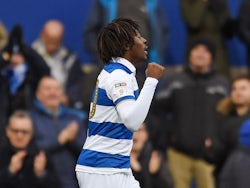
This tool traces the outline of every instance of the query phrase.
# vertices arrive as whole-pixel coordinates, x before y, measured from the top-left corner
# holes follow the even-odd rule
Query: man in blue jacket
[[[34,122],[34,135],[38,146],[42,149],[48,152],[52,156],[52,161],[60,181],[62,188],[77,188],[78,186],[74,170],[77,157],[81,151],[82,145],[86,136],[85,128],[83,124],[83,119],[77,114],[69,108],[64,106],[61,102],[61,98],[63,95],[62,87],[56,79],[52,77],[47,76],[42,78],[38,86],[36,93],[36,99],[34,104],[34,108],[29,111]]]

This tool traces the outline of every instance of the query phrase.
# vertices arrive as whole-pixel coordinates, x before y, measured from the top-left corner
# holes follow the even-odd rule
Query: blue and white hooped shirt
[[[122,122],[116,109],[116,105],[126,100],[136,100],[139,94],[138,85],[135,76],[135,67],[130,62],[123,58],[114,58],[112,62],[108,63],[101,72],[98,77],[96,87],[92,97],[90,109],[88,126],[89,126],[87,138],[77,162],[76,171],[88,172],[89,173],[111,174],[119,172],[130,172],[130,154],[132,147],[132,142],[133,132],[128,129]]]

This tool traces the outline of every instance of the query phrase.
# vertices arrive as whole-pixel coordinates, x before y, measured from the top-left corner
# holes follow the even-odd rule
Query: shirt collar
[[[135,74],[136,70],[135,66],[129,61],[127,59],[120,57],[114,57],[116,58],[112,58],[112,62],[116,62],[121,64],[125,66],[132,72]]]

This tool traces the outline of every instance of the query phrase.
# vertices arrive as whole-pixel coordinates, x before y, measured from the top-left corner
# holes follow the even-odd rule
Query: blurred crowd
[[[250,78],[248,74],[250,69],[250,1],[242,0],[240,8],[237,16],[231,16],[227,0],[179,0],[181,15],[187,31],[187,39],[185,49],[185,61],[180,69],[167,69],[166,74],[160,82],[155,95],[147,118],[138,131],[134,133],[131,155],[131,166],[135,178],[139,181],[142,188],[243,188],[250,187],[250,179],[248,175],[250,171]],[[5,27],[4,23],[0,22],[0,179],[1,188],[39,188],[43,187],[64,188],[78,188],[75,172],[75,164],[87,134],[87,121],[92,92],[95,86],[96,78],[103,64],[97,55],[96,45],[98,33],[105,24],[118,17],[131,17],[139,22],[142,35],[147,39],[149,48],[148,61],[166,65],[166,55],[169,32],[172,28],[168,24],[168,19],[162,8],[161,1],[155,0],[92,0],[88,16],[82,32],[83,46],[92,60],[92,65],[85,66],[74,51],[64,44],[64,24],[60,20],[52,19],[46,21],[37,35],[37,39],[29,44],[24,40],[22,25],[16,24],[8,31]],[[230,57],[226,42],[236,36],[245,44],[248,56],[245,70],[232,74],[230,64]],[[136,76],[140,89],[145,79],[145,69],[148,62],[140,62],[137,66]]]

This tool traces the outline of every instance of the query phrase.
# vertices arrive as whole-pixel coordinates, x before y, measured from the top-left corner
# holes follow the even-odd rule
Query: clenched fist
[[[156,63],[149,63],[146,70],[146,76],[149,77],[156,78],[158,80],[161,78],[164,72],[165,68],[162,66]]]

